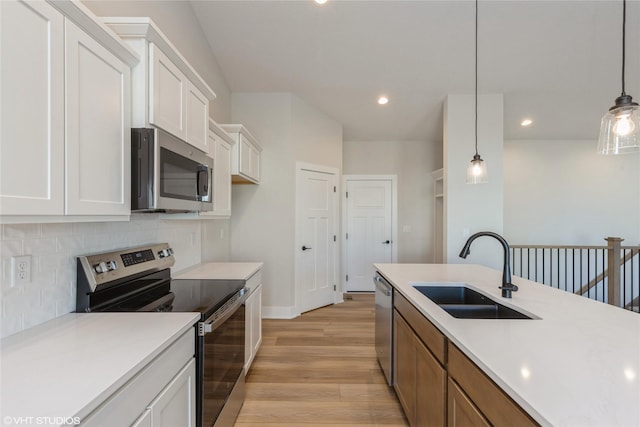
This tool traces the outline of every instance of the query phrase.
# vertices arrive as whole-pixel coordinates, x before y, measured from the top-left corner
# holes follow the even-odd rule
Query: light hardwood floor
[[[356,295],[353,300],[347,300],[343,303],[318,309],[291,320],[263,320],[263,343],[246,378],[246,399],[234,427],[317,426],[408,426],[392,388],[387,386],[376,359],[374,344],[374,306],[373,295]]]

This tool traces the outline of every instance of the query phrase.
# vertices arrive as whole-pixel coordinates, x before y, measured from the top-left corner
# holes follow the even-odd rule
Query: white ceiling
[[[474,93],[474,1],[346,1],[330,0],[321,7],[311,0],[281,1],[216,1],[191,2],[232,92],[292,92],[344,124],[344,140],[440,140],[442,136],[442,104],[447,94]],[[504,93],[505,139],[597,139],[600,119],[621,92],[621,46],[622,0],[522,1],[497,1],[481,0],[479,6],[479,93]],[[640,0],[629,0],[627,6],[627,51],[626,92],[640,101]],[[391,98],[389,104],[381,108],[375,101],[381,93]],[[523,129],[519,124],[524,117],[534,119],[533,125]]]

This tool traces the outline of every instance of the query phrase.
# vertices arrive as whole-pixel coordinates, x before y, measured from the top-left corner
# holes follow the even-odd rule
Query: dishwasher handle
[[[375,274],[374,278],[374,282],[377,290],[381,292],[386,296],[392,296],[392,287],[380,276]]]

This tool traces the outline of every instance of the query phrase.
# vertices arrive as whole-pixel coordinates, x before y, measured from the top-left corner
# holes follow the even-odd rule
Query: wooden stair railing
[[[608,273],[608,269],[600,274],[595,278],[575,292],[576,295],[582,295],[586,293],[607,277]],[[618,267],[620,267],[624,264],[631,260],[632,258],[640,253],[640,250],[636,251],[631,247],[621,247],[621,249],[628,249],[632,250],[623,257],[625,258],[621,258]],[[638,300],[638,298],[635,299]]]

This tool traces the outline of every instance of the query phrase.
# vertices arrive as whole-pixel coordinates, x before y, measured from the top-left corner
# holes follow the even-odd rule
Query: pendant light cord
[[[475,155],[478,156],[478,0],[476,0],[475,3]]]
[[[622,37],[622,91],[621,96],[625,96],[625,62],[626,40],[626,0],[623,0],[623,14]]]

